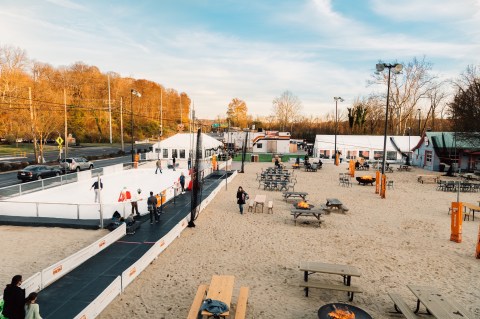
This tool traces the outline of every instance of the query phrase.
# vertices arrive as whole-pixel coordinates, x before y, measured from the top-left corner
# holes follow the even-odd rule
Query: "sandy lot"
[[[340,187],[337,175],[346,171],[346,165],[336,167],[328,163],[318,172],[295,171],[298,182],[294,190],[308,192],[309,203],[320,206],[329,197],[339,198],[350,210],[345,214],[334,212],[323,217],[324,222],[320,228],[313,218],[302,218],[295,227],[290,213],[293,201],[285,202],[279,192],[259,190],[255,175],[271,163],[248,163],[244,174],[240,174],[217,196],[196,221],[197,228],[187,230],[155,261],[101,314],[99,318],[185,318],[199,284],[208,283],[213,274],[235,275],[235,283],[232,308],[235,308],[240,286],[250,287],[247,318],[317,318],[316,313],[320,306],[333,302],[349,302],[345,292],[311,289],[308,299],[299,285],[304,278],[298,267],[301,260],[354,265],[361,271],[361,277],[352,279],[353,284],[362,287],[364,293],[356,294],[352,304],[364,309],[375,318],[402,318],[391,313],[394,307],[386,292],[397,291],[413,307],[416,299],[405,285],[410,284],[434,286],[460,303],[480,319],[480,260],[474,257],[480,218],[463,223],[463,243],[450,242],[450,217],[447,212],[451,202],[456,200],[456,193],[437,192],[435,184],[419,184],[416,175],[432,173],[415,168],[412,172],[395,172],[387,175],[394,183],[395,190],[387,190],[387,199],[382,199],[374,193],[375,187],[355,184],[350,188]],[[0,239],[4,260],[0,268],[4,285],[16,273],[22,273],[26,277],[85,246],[102,236],[102,232],[59,229],[0,227]],[[260,213],[239,214],[235,196],[238,186],[243,186],[252,199],[256,194],[266,194],[274,203],[274,214]],[[480,193],[460,193],[460,200],[478,204]],[[340,284],[342,277],[330,275],[313,275],[318,279]],[[357,172],[357,176],[375,174],[371,172]]]

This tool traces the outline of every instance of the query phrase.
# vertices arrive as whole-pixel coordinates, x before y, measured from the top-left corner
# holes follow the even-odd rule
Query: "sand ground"
[[[250,292],[246,318],[317,318],[316,313],[319,307],[330,302],[349,302],[345,292],[311,289],[308,299],[298,285],[303,279],[303,273],[298,270],[301,260],[354,265],[362,272],[361,278],[352,278],[352,284],[362,286],[363,293],[356,295],[352,304],[364,309],[375,318],[402,318],[394,313],[387,291],[399,292],[408,303],[414,306],[415,298],[405,285],[410,284],[434,286],[463,305],[480,319],[480,260],[474,257],[480,218],[463,223],[463,243],[450,242],[450,217],[447,212],[451,202],[456,200],[456,193],[437,192],[435,184],[421,184],[417,182],[417,174],[433,174],[418,168],[410,172],[395,172],[387,175],[393,181],[395,190],[387,190],[387,199],[382,199],[374,193],[374,187],[354,184],[351,188],[340,187],[337,175],[346,171],[346,165],[336,167],[328,163],[318,172],[295,171],[298,182],[294,190],[309,192],[308,202],[315,205],[324,204],[327,197],[339,198],[350,209],[346,214],[332,213],[323,217],[324,222],[320,228],[312,218],[303,218],[295,227],[290,212],[293,202],[282,201],[281,192],[259,190],[255,174],[272,164],[268,163],[249,163],[245,168],[245,173],[237,176],[227,188],[222,190],[196,221],[197,228],[188,229],[119,296],[104,311],[99,318],[185,318],[199,284],[208,283],[213,274],[235,275],[235,284],[232,307],[235,307],[240,286],[249,286]],[[13,246],[0,267],[4,284],[15,273],[32,274],[101,236],[100,232],[56,229],[1,227],[0,243],[3,251]],[[266,194],[274,203],[274,214],[260,213],[239,214],[235,196],[238,186],[243,186],[252,199],[256,194]],[[461,193],[459,200],[478,204],[480,193]],[[331,275],[313,275],[318,279],[340,284],[342,277]],[[356,176],[375,174],[371,172],[357,172]],[[52,233],[63,235],[52,242]]]

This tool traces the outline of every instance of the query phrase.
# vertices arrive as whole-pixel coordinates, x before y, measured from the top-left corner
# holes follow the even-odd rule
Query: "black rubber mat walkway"
[[[75,317],[103,291],[118,276],[135,262],[142,257],[152,244],[161,238],[190,213],[191,193],[179,194],[175,199],[175,204],[172,200],[165,204],[160,219],[160,223],[151,225],[148,216],[143,216],[141,226],[134,235],[127,235],[116,242],[40,292],[38,301],[41,306],[42,317],[50,319],[65,319]],[[225,171],[220,171],[205,178],[202,194],[202,200],[208,196],[221,182],[225,183]]]

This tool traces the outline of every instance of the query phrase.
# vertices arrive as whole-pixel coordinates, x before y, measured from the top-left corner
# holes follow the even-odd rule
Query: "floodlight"
[[[399,73],[403,70],[403,65],[401,64],[396,64],[395,67],[394,66],[396,72]]]
[[[385,64],[381,63],[377,63],[379,64],[376,64],[376,68],[377,72],[382,72],[385,68]]]

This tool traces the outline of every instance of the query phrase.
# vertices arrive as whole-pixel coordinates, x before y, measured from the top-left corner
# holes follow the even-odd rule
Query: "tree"
[[[273,105],[273,115],[277,120],[278,124],[282,131],[285,131],[285,128],[288,128],[290,122],[296,120],[300,114],[302,108],[302,104],[299,98],[287,90],[282,93],[280,97],[274,99],[272,103]]]
[[[478,67],[472,66],[468,66],[467,68],[456,81],[453,82],[456,90],[453,100],[449,105],[449,111],[453,119],[455,132],[460,132],[457,136],[461,139],[468,140],[475,143],[479,148],[480,140],[479,136],[480,128],[480,121],[478,120],[480,117],[480,76]]]
[[[432,64],[426,61],[424,56],[421,60],[414,58],[411,62],[403,63],[403,71],[399,74],[392,72],[391,75],[389,103],[391,112],[389,116],[389,120],[391,131],[397,134],[404,132],[407,126],[412,126],[411,120],[414,116],[417,103],[421,98],[428,97],[428,94],[431,89],[436,76],[431,74]],[[388,72],[383,72],[373,75],[373,80],[368,81],[369,85],[383,83],[387,87],[388,76]],[[385,93],[381,95],[385,102],[386,100]]]
[[[230,122],[231,126],[237,126],[241,128],[243,128],[247,127],[247,109],[248,111],[246,104],[243,100],[237,98],[233,98],[231,102],[229,103],[227,111],[227,118]]]

